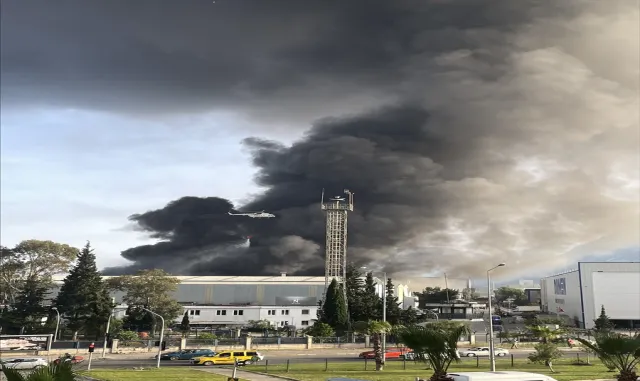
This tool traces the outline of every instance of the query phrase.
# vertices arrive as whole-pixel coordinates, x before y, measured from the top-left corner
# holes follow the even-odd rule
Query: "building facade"
[[[541,279],[541,306],[543,311],[573,319],[578,327],[589,329],[594,328],[594,321],[599,315],[603,305],[608,316],[619,328],[640,328],[640,262],[580,262],[577,269]]]

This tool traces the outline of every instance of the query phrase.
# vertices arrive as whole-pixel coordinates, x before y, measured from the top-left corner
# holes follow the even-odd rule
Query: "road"
[[[285,364],[288,360],[290,364],[313,363],[323,363],[327,360],[329,363],[346,362],[363,362],[364,360],[358,358],[353,354],[303,354],[293,355],[289,354],[285,355],[280,355],[275,353],[265,355],[271,365]],[[156,360],[151,357],[144,359],[109,358],[105,359],[94,359],[92,362],[92,369],[103,369],[132,368],[137,367],[150,368],[156,366]],[[189,366],[189,361],[161,361],[161,367],[185,367]],[[534,350],[517,350],[511,352],[516,359],[524,359]],[[85,362],[77,365],[77,369],[87,369],[88,363],[85,359]],[[475,357],[464,357],[461,361],[476,361]],[[576,352],[572,353],[567,350],[566,356],[574,356]],[[480,357],[480,361],[487,361],[488,357]],[[511,357],[509,356],[500,358],[505,361]],[[400,361],[402,360],[392,359],[390,361]]]

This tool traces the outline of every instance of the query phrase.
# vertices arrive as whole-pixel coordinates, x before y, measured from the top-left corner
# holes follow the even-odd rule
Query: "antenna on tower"
[[[325,191],[323,187],[321,197],[321,208],[324,204],[324,195]]]

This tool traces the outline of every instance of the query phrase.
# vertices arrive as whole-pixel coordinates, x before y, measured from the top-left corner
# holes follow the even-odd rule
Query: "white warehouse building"
[[[579,262],[576,270],[566,272],[541,279],[541,305],[543,311],[573,319],[579,327],[589,329],[594,328],[594,320],[598,317],[603,305],[608,316],[617,328],[623,329],[640,328],[640,262]]]

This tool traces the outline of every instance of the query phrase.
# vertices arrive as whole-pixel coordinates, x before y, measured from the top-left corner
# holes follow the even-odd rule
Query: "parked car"
[[[161,354],[160,360],[190,360],[196,357],[213,357],[217,353],[209,349],[185,349],[178,351],[170,352]],[[155,357],[157,360],[157,355]]]
[[[474,348],[470,348],[465,350],[459,351],[460,356],[472,357],[489,356],[490,354],[489,347],[476,347]],[[503,357],[508,355],[509,351],[505,349],[499,348],[494,348],[495,356]]]
[[[385,359],[398,359],[402,355],[408,351],[407,349],[397,348],[387,348],[385,352]],[[374,359],[375,357],[375,352],[373,351],[367,351],[359,354],[359,358],[368,359]]]
[[[195,357],[190,360],[190,365],[202,365],[206,366],[219,365],[232,365],[237,362],[240,365],[250,365],[258,361],[262,361],[264,357],[260,352],[254,351],[222,351],[210,357]]]
[[[19,358],[1,358],[0,361],[3,367],[17,369],[29,369],[27,370],[42,368],[48,366],[47,360],[43,358],[33,357],[23,357]]]

